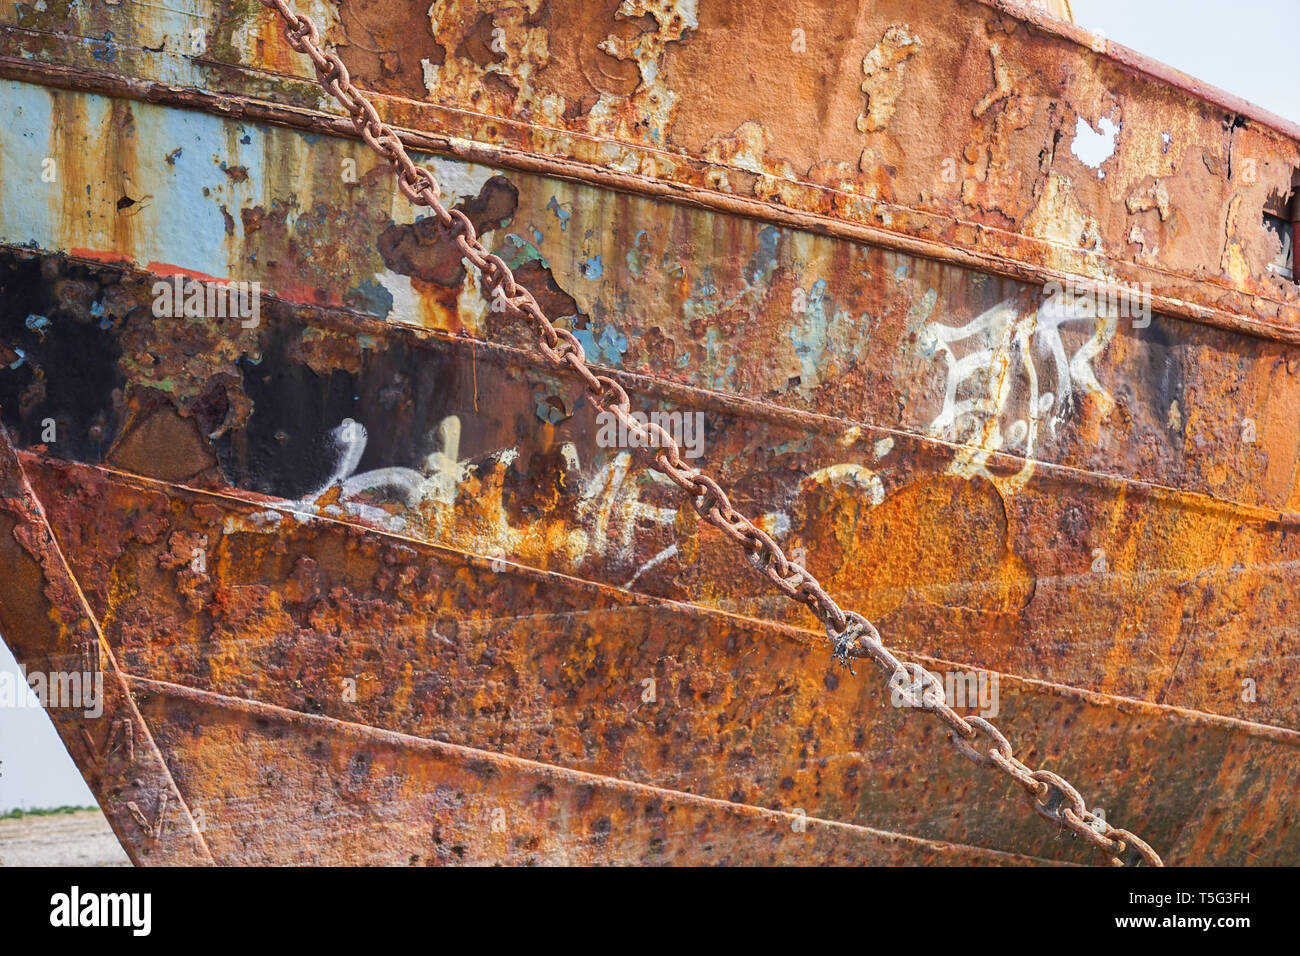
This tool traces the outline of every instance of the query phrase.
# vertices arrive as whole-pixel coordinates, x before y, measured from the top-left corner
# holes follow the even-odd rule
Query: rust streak
[[[457,137],[408,129],[390,121],[406,148],[490,166],[530,172],[761,221],[962,266],[1037,285],[1080,280],[1074,273],[1022,260],[821,214],[794,209],[769,200],[742,196],[639,174],[617,171],[584,162],[471,141]],[[100,72],[0,55],[0,77],[184,108],[350,140],[359,140],[350,118],[317,110],[283,105],[245,95],[181,88]],[[1231,291],[1211,278],[1198,278],[1193,285],[1218,288],[1230,298],[1240,298],[1236,311],[1154,291],[1149,296],[1153,309],[1170,316],[1271,341],[1300,345],[1300,309],[1288,302],[1267,299],[1291,320],[1277,323],[1254,317],[1249,301],[1267,298]],[[1109,260],[1119,279],[1137,282],[1161,275],[1161,271]],[[935,224],[949,223],[991,237],[1003,231],[974,222],[936,218]],[[926,219],[927,213],[873,200],[879,209]],[[375,97],[381,117],[394,109],[388,98]],[[823,187],[826,192],[845,200],[860,201],[860,197]],[[0,26],[0,33],[21,32],[18,27]]]
[[[131,675],[129,684],[150,693],[196,703],[210,704],[232,711],[279,722],[293,727],[327,729],[364,743],[382,742],[416,752],[428,752],[484,762],[495,766],[567,780],[577,784],[594,785],[631,795],[666,798],[679,803],[722,809],[727,812],[810,824],[920,846],[952,847],[975,851],[995,859],[1044,865],[1076,865],[981,847],[930,840],[856,824],[743,804],[529,760],[513,756],[420,737],[321,715],[308,714],[261,702]]]
[[[1300,731],[1178,706],[1088,690],[1062,683],[1009,674],[999,674],[1008,685],[1018,685],[1071,700],[1127,712],[1170,715],[1197,726],[1216,727],[1300,748]],[[822,632],[772,620],[762,619],[719,608],[641,594],[601,582],[506,561],[510,569],[540,583],[560,583],[580,587],[593,595],[611,595],[635,608],[665,607],[695,616],[742,622],[802,645],[820,645],[826,640]],[[161,481],[100,466],[84,466],[88,470],[101,473],[131,487],[157,490],[169,495],[177,493],[290,514],[296,513],[266,498],[230,491],[217,491]],[[357,524],[333,516],[312,514],[310,520],[344,528],[351,528],[376,537],[456,559],[479,569],[491,569],[502,560],[412,538],[386,530]],[[936,668],[970,668],[971,664],[913,652],[912,657]]]

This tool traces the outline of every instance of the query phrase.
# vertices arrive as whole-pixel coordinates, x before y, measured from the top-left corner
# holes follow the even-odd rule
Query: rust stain
[[[1048,859],[1073,859],[1076,850],[1008,814],[1002,784],[971,776],[954,754],[926,745],[932,731],[888,705],[868,683],[844,680],[812,635],[680,604],[638,599],[618,590],[474,557],[331,521],[298,522],[282,511],[277,535],[252,529],[270,501],[188,491],[79,466],[46,465],[29,458],[61,539],[79,558],[73,563],[158,732],[176,762],[179,784],[213,822],[214,852],[231,862],[293,859],[305,803],[276,803],[287,824],[246,843],[243,833],[262,819],[258,807],[228,798],[229,790],[308,787],[324,799],[346,801],[354,839],[313,848],[327,859],[374,860],[432,849],[421,805],[458,766],[493,766],[482,795],[511,808],[513,835],[530,830],[537,816],[511,794],[511,779],[557,782],[586,774],[595,793],[638,790],[645,798],[684,802],[683,789],[733,806],[773,808],[785,833],[794,813],[851,827],[870,825],[942,843],[1003,849]],[[1248,725],[1093,696],[1085,698],[1003,676],[999,720],[1032,740],[1026,755],[1099,782],[1101,806],[1145,820],[1175,862],[1289,859],[1295,838],[1278,795],[1295,768],[1295,733],[1275,739]],[[483,841],[477,805],[439,821],[451,843],[469,839],[476,857],[500,857],[501,849]],[[732,824],[717,833],[718,852],[759,860],[746,827]],[[293,727],[293,742],[279,760],[257,758],[266,725]],[[580,800],[566,803],[573,837],[595,821]],[[192,571],[185,552],[203,542],[210,558],[202,574]],[[958,792],[972,798],[972,810],[956,818],[944,808]],[[670,859],[691,852],[679,834],[662,846]],[[85,522],[82,511],[93,502],[111,521]],[[625,832],[623,851],[645,852],[645,842]],[[1187,786],[1211,767],[1214,784]],[[1262,826],[1248,831],[1233,826],[1247,815]],[[654,679],[655,693],[645,700],[644,678]]]
[[[131,694],[115,653],[106,643],[102,626],[69,567],[7,434],[0,428],[0,549],[10,581],[0,602],[0,626],[17,658],[29,672],[95,674],[102,680],[98,715],[91,720],[75,708],[50,707],[48,711],[63,741],[99,800],[99,805],[134,863],[209,864],[214,860]]]
[[[1008,794],[934,753],[935,736],[828,663],[805,614],[735,578],[728,543],[618,448],[605,446],[578,391],[522,355],[525,336],[494,313],[447,238],[392,191],[388,172],[342,131],[259,9],[197,11],[213,21],[205,57],[186,57],[175,41],[174,10],[56,5],[0,11],[0,70],[18,122],[56,131],[30,147],[58,162],[57,189],[0,229],[0,407],[22,457],[0,455],[0,546],[16,573],[0,594],[0,625],[24,657],[70,652],[73,630],[100,625],[123,687],[121,723],[154,732],[177,777],[114,804],[119,833],[139,858],[206,853],[190,836],[158,848],[162,818],[188,804],[222,822],[202,840],[218,861],[298,862],[313,809],[275,794],[311,791],[337,820],[318,852],[335,862],[1032,862],[1076,857],[1001,808]],[[408,2],[325,5],[325,35],[393,121],[412,129],[454,202],[543,304],[646,406],[704,413],[702,455],[764,527],[908,651],[1003,677],[1005,721],[1035,759],[1098,786],[1097,803],[1150,836],[1173,862],[1294,862],[1298,848],[1288,809],[1300,720],[1286,640],[1298,580],[1300,321],[1295,286],[1263,267],[1278,251],[1260,212],[1289,195],[1300,156],[1294,133],[1158,81],[1064,29],[976,0],[853,8],[799,1],[770,11],[770,32],[736,30],[741,3]],[[262,282],[260,324],[155,314],[153,282],[166,277]],[[1152,282],[1155,314],[1062,320],[1044,309],[1045,281]],[[58,726],[102,791],[117,794],[126,730],[88,742],[71,716]],[[1116,127],[1112,154],[1092,165],[1072,147],[1105,119]],[[20,477],[24,467],[50,514],[44,530]],[[267,797],[232,806],[217,781]],[[287,815],[263,831],[268,806]]]
[[[1118,335],[1090,361],[1109,410],[1080,374],[1098,325],[1061,326],[1057,339],[990,295],[967,307],[975,333],[949,341],[957,355],[996,354],[1005,327],[1025,334],[1040,388],[1033,399],[1027,369],[1011,362],[998,380],[971,379],[1006,400],[945,418],[946,364],[923,346],[897,370],[919,422],[952,422],[932,433],[876,424],[897,412],[896,397],[882,394],[871,419],[848,427],[834,410],[844,385],[817,392],[816,414],[638,374],[623,378],[644,405],[703,411],[706,459],[743,500],[764,501],[763,526],[785,545],[805,551],[811,569],[886,623],[898,647],[925,652],[943,632],[948,655],[998,670],[1254,720],[1297,726],[1294,702],[1245,662],[1274,658],[1293,585],[1296,436],[1287,410],[1300,362],[1258,339],[1251,354],[1226,350],[1203,330],[1157,318],[1147,336]],[[264,495],[270,508],[362,525],[506,562],[802,626],[811,620],[729,573],[729,542],[699,525],[669,487],[635,471],[627,450],[599,447],[598,426],[571,389],[510,348],[266,301],[259,329],[152,317],[149,276],[16,255],[5,267],[31,290],[46,281],[52,328],[41,341],[24,323],[26,308],[5,315],[5,343],[27,361],[1,379],[6,418],[28,448],[42,448],[42,422],[52,415],[68,429],[48,452],[166,481]],[[871,349],[904,356],[914,335],[939,328],[909,297],[871,337]],[[1124,473],[1095,471],[1050,460],[1094,430],[1104,455],[1132,447]],[[60,289],[75,288],[80,308],[107,301],[108,327],[80,324],[53,305]],[[290,520],[267,511],[230,526],[273,546]],[[710,319],[760,336],[765,326],[739,311]],[[1043,395],[1067,382],[1075,397],[1044,415]],[[1024,458],[1025,418],[1037,411],[1038,446]],[[675,363],[681,352],[661,328],[659,348]],[[869,260],[858,267],[878,275],[895,262]],[[1240,416],[1253,419],[1255,442],[1244,443]],[[1247,677],[1260,683],[1255,700],[1242,698]],[[1254,395],[1250,408],[1222,397]],[[62,367],[54,357],[76,354],[78,363]]]

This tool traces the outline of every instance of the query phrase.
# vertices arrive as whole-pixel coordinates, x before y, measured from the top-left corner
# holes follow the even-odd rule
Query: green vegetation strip
[[[85,811],[98,811],[99,807],[91,806],[61,806],[56,808],[23,810],[19,809],[14,809],[0,815],[0,820],[21,819],[25,817],[46,816],[78,813]]]

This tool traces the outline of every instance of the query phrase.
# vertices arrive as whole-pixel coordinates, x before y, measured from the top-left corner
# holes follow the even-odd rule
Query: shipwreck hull
[[[832,661],[814,617],[764,589],[727,541],[612,439],[574,383],[554,374],[479,293],[476,275],[393,188],[389,171],[331,117],[256,3],[215,16],[201,56],[180,53],[169,11],[124,5],[7,13],[0,34],[0,86],[11,114],[0,147],[0,414],[16,451],[0,455],[0,631],[28,670],[104,669],[109,705],[98,720],[55,707],[50,714],[135,862],[1091,863],[1091,849],[1038,822],[1001,778],[977,774],[925,717],[896,706],[874,673],[852,677]],[[622,60],[563,30],[559,12],[505,4],[445,12],[445,31],[481,23],[420,72],[398,36],[394,61],[370,64],[345,4],[326,33],[394,122],[408,128],[449,195],[536,296],[645,407],[687,415],[703,465],[839,599],[875,620],[889,645],[942,673],[996,675],[995,720],[1028,764],[1054,769],[1175,864],[1295,864],[1300,853],[1289,797],[1300,781],[1293,652],[1300,560],[1300,316],[1260,213],[1290,195],[1296,131],[1024,12],[966,1],[921,12],[865,3],[854,25],[820,25],[853,70],[874,47],[902,59],[886,89],[827,94],[818,138],[799,140],[797,116],[691,92],[701,50],[749,28],[782,41],[748,53],[761,76],[786,65],[791,25],[741,26],[723,3],[679,24],[683,10],[594,14],[644,41]],[[1078,103],[1102,88],[1125,124],[1103,178],[1068,151]],[[1043,285],[1072,279],[1149,284],[1148,311],[1054,312]],[[259,284],[253,317],[158,307],[161,293],[213,278]],[[492,24],[528,41],[491,56]],[[396,3],[388,12],[425,31],[428,17]],[[953,102],[942,123],[922,121],[940,93]],[[794,4],[798,27],[833,14]]]

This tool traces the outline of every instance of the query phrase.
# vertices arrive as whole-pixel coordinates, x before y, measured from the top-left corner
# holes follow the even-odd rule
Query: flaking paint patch
[[[1102,252],[1101,230],[1096,220],[1085,214],[1077,198],[1071,180],[1053,171],[1048,176],[1042,196],[1025,223],[1025,231],[1029,234],[1069,249],[1087,249],[1098,253]],[[1093,278],[1100,278],[1100,266],[1094,266]]]
[[[883,482],[878,474],[871,469],[859,464],[851,463],[842,463],[825,467],[810,474],[807,479],[808,483],[828,486],[850,494],[863,494],[873,507],[884,502],[885,492]]]
[[[857,118],[857,126],[860,132],[872,132],[885,129],[892,118],[898,98],[902,93],[907,71],[908,62],[922,47],[921,39],[905,24],[895,24],[887,28],[881,39],[863,59],[862,70],[865,77],[860,87],[866,98],[864,113]]]
[[[411,277],[389,270],[374,274],[374,279],[388,294],[391,300],[391,307],[386,315],[382,317],[395,321],[413,324],[420,324],[419,318],[422,313],[419,296],[413,286]]]
[[[61,186],[43,183],[39,162],[49,153],[45,145],[51,128],[53,93],[38,86],[0,80],[0,98],[7,106],[6,135],[0,137],[0,240],[17,245],[33,243],[44,248],[58,248],[53,213],[57,204],[50,199]]]
[[[41,183],[39,167],[29,176],[6,175],[0,186],[0,239],[16,244],[33,243],[45,248],[82,249],[96,254],[126,257],[138,263],[175,264],[198,274],[221,277],[233,274],[227,226],[221,206],[236,210],[266,185],[260,158],[265,150],[283,149],[297,139],[296,135],[278,136],[278,147],[262,146],[261,139],[275,134],[261,128],[238,126],[199,112],[167,109],[140,102],[119,104],[97,95],[64,93],[33,85],[0,79],[0,97],[12,105],[17,134],[0,138],[0,168],[14,173],[24,164],[47,156],[55,162],[56,182]],[[222,170],[242,165],[247,178],[236,182]],[[14,142],[24,151],[21,157],[8,152]],[[224,144],[214,161],[212,143]],[[129,206],[118,208],[123,197],[133,200]],[[111,162],[95,165],[101,157],[114,157]],[[48,146],[34,145],[49,136]]]
[[[1131,193],[1125,200],[1127,210],[1131,213],[1137,213],[1153,210],[1157,211],[1162,222],[1168,220],[1171,213],[1171,205],[1170,196],[1165,181],[1160,178],[1150,184]]]
[[[450,208],[459,202],[471,199],[481,193],[488,180],[495,175],[500,175],[500,171],[481,164],[452,160],[443,157],[428,155],[417,156],[417,161],[429,166],[434,173],[442,190],[443,201]]]
[[[823,360],[829,344],[831,319],[828,315],[826,297],[827,281],[818,277],[812,284],[804,312],[797,317],[796,322],[790,329],[789,337],[801,369],[799,387],[802,393],[808,396],[822,381]]]
[[[533,123],[593,135],[664,144],[679,95],[666,84],[661,65],[668,44],[679,42],[699,25],[696,0],[622,0],[614,16],[638,25],[647,19],[654,27],[630,37],[609,34],[593,43],[600,52],[636,67],[639,80],[633,92],[623,95],[601,91],[588,109],[574,113],[566,96],[539,86],[539,77],[552,62],[550,28],[541,14],[544,0],[502,0],[489,8],[476,0],[435,0],[428,9],[429,29],[446,52],[441,63],[425,57],[420,64],[425,92],[430,99],[459,104],[477,104],[483,96],[496,97],[511,115],[528,115]],[[486,57],[478,61],[461,53],[486,17],[492,40]],[[616,168],[623,152],[610,144],[614,154],[606,158]],[[640,159],[627,155],[632,171],[640,169]],[[484,82],[488,76],[499,81],[490,89]]]

